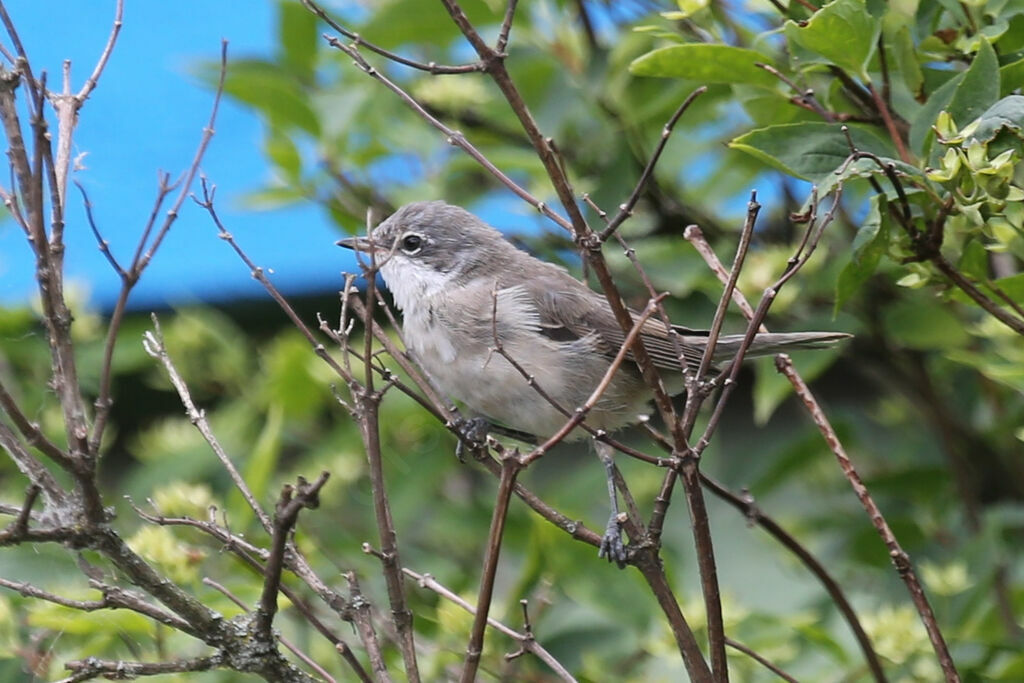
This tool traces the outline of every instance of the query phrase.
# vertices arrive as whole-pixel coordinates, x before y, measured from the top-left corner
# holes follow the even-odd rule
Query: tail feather
[[[827,348],[844,339],[851,338],[850,334],[835,332],[796,332],[792,333],[760,333],[756,335],[747,353],[748,357],[764,356],[794,350]],[[736,354],[743,342],[745,335],[723,335],[717,342],[713,359],[717,361],[729,359]]]

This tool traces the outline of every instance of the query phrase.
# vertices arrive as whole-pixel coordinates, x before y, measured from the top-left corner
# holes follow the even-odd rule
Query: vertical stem
[[[515,485],[516,478],[521,467],[517,454],[503,458],[501,465],[501,474],[495,507],[493,511],[475,616],[466,653],[464,666],[460,680],[463,683],[471,683],[475,680],[481,657],[488,616],[492,598],[503,533],[510,501]]]
[[[914,570],[908,554],[903,550],[884,517],[861,480],[839,439],[812,392],[795,370],[787,354],[779,354],[776,359],[776,368],[789,379],[836,458],[848,481],[889,551],[890,557],[899,575],[904,582],[923,623],[937,657],[947,683],[959,682],[960,678],[926,595]]]
[[[725,683],[729,680],[725,647],[726,643],[720,591],[714,554],[708,514],[701,484],[698,466],[700,460],[694,455],[683,456],[681,472],[697,553],[697,559],[706,613],[708,629],[708,641],[711,666],[715,681]]]
[[[371,264],[366,277],[367,286],[366,303],[363,313],[364,333],[364,353],[363,357],[365,370],[364,385],[355,389],[360,405],[361,413],[359,423],[367,453],[375,513],[381,545],[382,562],[392,615],[405,667],[406,678],[411,682],[416,683],[420,680],[413,633],[413,615],[407,604],[404,594],[404,584],[397,544],[397,536],[385,488],[379,426],[379,408],[381,396],[373,391],[372,340],[376,264]]]

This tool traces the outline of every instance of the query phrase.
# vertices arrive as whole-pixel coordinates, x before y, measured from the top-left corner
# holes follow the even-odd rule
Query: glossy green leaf
[[[898,73],[902,75],[903,80],[909,91],[913,94],[918,93],[924,84],[924,77],[917,56],[913,39],[908,26],[902,25],[893,35],[890,41],[891,50],[896,62]]]
[[[786,23],[785,32],[788,39],[795,42],[806,50],[820,56],[823,60],[849,70],[868,82],[867,66],[875,50],[881,27],[881,23],[868,13],[864,0],[836,0],[817,11],[803,27],[792,21]]]
[[[961,257],[957,267],[962,273],[970,278],[975,280],[987,278],[989,269],[989,254],[984,245],[979,239],[971,239],[963,246]]]
[[[977,118],[999,99],[1000,77],[996,55],[990,43],[986,40],[982,40],[980,48],[970,66],[964,74],[964,78],[957,88],[948,107],[948,111],[958,126],[963,127]]]
[[[981,115],[978,125],[970,137],[986,143],[994,139],[1005,127],[1020,135],[1024,124],[1024,96],[1018,95],[1012,95],[1003,98],[994,104]]]
[[[1024,59],[1020,59],[1001,66],[999,70],[1000,82],[1000,95],[1005,96],[1018,89],[1024,87]]]
[[[816,182],[839,168],[851,153],[849,143],[840,125],[814,121],[779,125],[754,130],[734,139],[729,143],[730,147],[742,150],[757,157],[776,168],[796,177]],[[874,153],[884,157],[892,156],[889,144],[867,129],[850,126],[849,131],[850,137],[857,149]]]
[[[759,63],[771,63],[771,59],[756,51],[724,45],[697,43],[688,43],[659,48],[636,59],[630,65],[631,74],[643,76],[682,78],[700,83],[750,84],[771,88],[777,86],[777,79],[754,64]]]
[[[946,110],[954,95],[965,77],[965,73],[961,72],[952,77],[932,93],[912,121],[908,136],[908,140],[912,151],[919,155],[924,156],[933,136],[931,128],[942,111]],[[963,124],[957,121],[958,126]]]

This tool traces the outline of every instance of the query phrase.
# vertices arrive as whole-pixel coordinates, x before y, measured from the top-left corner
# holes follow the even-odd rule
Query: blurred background
[[[408,201],[440,197],[473,210],[525,248],[583,274],[571,242],[320,37],[327,29],[295,1],[244,3],[127,3],[121,37],[75,132],[76,178],[88,195],[97,226],[119,260],[129,259],[154,204],[158,169],[177,177],[189,164],[209,115],[222,37],[230,42],[226,92],[202,171],[217,188],[217,210],[240,245],[286,294],[305,321],[338,319],[341,273],[358,267],[333,241]],[[773,330],[839,329],[856,337],[836,349],[795,355],[871,491],[922,575],[958,665],[968,680],[1024,680],[1020,616],[1024,607],[1024,343],[916,263],[901,263],[903,245],[870,204],[871,185],[852,181],[819,251],[777,300],[767,322]],[[658,289],[671,292],[672,321],[698,328],[709,326],[721,288],[681,233],[698,223],[724,262],[730,262],[751,189],[764,206],[740,287],[753,301],[782,271],[803,228],[791,220],[820,178],[730,142],[752,130],[821,120],[778,81],[725,82],[706,75],[637,74],[632,61],[662,46],[721,42],[753,49],[793,74],[781,27],[786,18],[807,19],[799,2],[781,13],[770,3],[543,1],[521,3],[509,49],[508,66],[543,131],[556,141],[577,191],[611,212],[628,196],[672,111],[699,84],[710,88],[682,118],[633,217],[622,229]],[[294,475],[332,471],[320,509],[302,517],[298,539],[328,571],[355,569],[378,608],[386,611],[378,567],[359,547],[376,535],[359,431],[332,396],[333,377],[218,234],[207,213],[189,201],[132,295],[115,357],[114,406],[102,472],[111,491],[157,502],[166,513],[204,515],[209,502],[227,511],[234,529],[253,528],[251,515],[186,417],[164,374],[141,349],[140,338],[158,312],[172,356],[258,496],[268,503]],[[893,680],[933,681],[941,676],[923,629],[876,533],[788,384],[767,359],[750,363],[701,468],[736,491],[744,490],[823,561],[851,597]],[[536,637],[583,680],[677,680],[680,660],[647,588],[513,502],[494,615],[519,625],[519,598],[530,598]],[[805,681],[871,680],[853,637],[824,590],[792,556],[723,502],[710,502],[729,632]],[[409,398],[393,391],[383,407],[386,473],[404,564],[473,599],[496,485],[480,468],[455,462],[453,438]],[[1024,47],[1024,12],[1008,7],[954,9],[921,0],[901,25],[884,6],[867,3],[887,42],[903,50],[893,62],[892,107],[904,122],[926,114],[933,95],[964,72],[982,47],[976,25],[1003,27],[986,33],[1008,69]],[[498,167],[547,203],[558,205],[543,170],[497,89],[480,73],[435,77],[366,55],[446,124],[465,133]],[[20,227],[0,221],[0,367],[43,427],[60,434],[60,411],[48,387],[49,357],[34,301],[34,267]],[[0,596],[0,674],[21,675],[25,649],[35,642],[56,661],[99,651],[121,656],[151,649],[160,636],[148,625]],[[56,82],[64,58],[72,59],[73,88],[81,87],[109,33],[114,4],[37,1],[9,8],[34,65]],[[381,47],[424,62],[465,63],[474,56],[436,1],[327,4],[344,24]],[[105,325],[121,284],[98,249],[77,194],[69,201],[66,261],[85,387],[95,387]],[[133,542],[176,579],[230,615],[238,610],[198,581],[211,575],[253,603],[260,586],[201,537],[143,526],[120,497],[110,496]],[[524,472],[523,482],[567,515],[599,529],[607,515],[602,469],[587,448],[565,447]],[[469,617],[432,594],[410,588],[428,680],[442,680],[461,659]],[[679,495],[666,524],[664,558],[689,620],[702,629],[699,584],[685,504]],[[886,147],[885,128],[829,69],[792,75]],[[0,573],[61,588],[67,557],[43,546],[33,555],[0,552]],[[525,657],[505,663],[499,653],[515,647],[495,636],[487,674],[507,680],[549,680],[543,666]],[[664,473],[621,457],[620,467],[647,512]],[[617,246],[605,250],[630,304],[643,306],[647,290]],[[478,0],[461,3],[490,40],[496,35],[503,4]],[[18,500],[25,483],[6,460],[0,467],[3,499]],[[860,264],[868,224],[887,239],[850,280],[851,263]],[[282,627],[326,659],[329,650],[283,613]],[[774,680],[744,657],[735,658],[735,681]],[[934,162],[939,145],[930,137],[913,150],[922,168]],[[1020,244],[1007,238],[1003,267],[1021,273]],[[996,97],[1016,91],[1022,71],[1004,71]],[[160,647],[185,653],[195,645],[177,634]],[[642,433],[628,432],[622,438],[649,451]],[[742,331],[743,318],[732,313],[726,331]],[[187,680],[234,680],[216,671]],[[864,69],[879,79],[877,54]]]

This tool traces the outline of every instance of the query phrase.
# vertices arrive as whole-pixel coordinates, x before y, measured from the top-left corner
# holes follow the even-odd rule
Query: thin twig
[[[144,333],[143,345],[146,352],[162,364],[184,407],[191,423],[195,426],[230,476],[232,481],[256,516],[263,528],[269,533],[273,532],[274,526],[268,514],[264,511],[241,474],[222,446],[210,427],[204,411],[197,408],[191,396],[190,390],[178,371],[166,348],[158,319],[154,313],[152,317],[154,331]]]
[[[517,6],[517,0],[508,0],[506,11],[495,44],[495,51],[500,54],[505,54],[510,33]]]
[[[542,646],[537,642],[529,625],[529,620],[525,620],[525,633],[520,633],[492,617],[488,617],[487,624],[507,636],[519,642],[523,651],[531,653],[550,667],[555,674],[562,680],[571,682],[576,680],[569,671]],[[469,603],[437,581],[434,577],[428,574],[420,574],[408,568],[403,568],[403,572],[415,581],[421,587],[431,590],[471,614],[476,615],[476,609]]]
[[[350,39],[356,47],[363,47],[395,63],[415,69],[427,72],[433,75],[454,74],[477,72],[484,70],[483,64],[479,62],[469,64],[453,66],[439,65],[433,62],[425,63],[409,59],[367,41],[359,34],[345,28],[333,19],[316,3],[309,0],[302,0],[302,4],[311,12],[320,18],[334,30]]]
[[[602,242],[607,240],[621,225],[628,218],[632,215],[632,211],[652,175],[655,168],[676,124],[692,103],[701,95],[707,91],[707,86],[701,86],[690,93],[663,127],[659,141],[627,201],[622,204],[614,217],[610,219],[607,226],[597,235]]]
[[[752,649],[730,638],[726,638],[725,641],[728,646],[747,655],[788,683],[798,683],[798,681],[776,665]]]
[[[776,359],[776,368],[789,379],[818,429],[836,458],[851,487],[889,551],[890,558],[908,590],[923,623],[947,682],[960,681],[958,673],[927,597],[914,570],[909,556],[902,548],[877,505],[866,488],[827,417],[807,385],[794,369],[787,354],[779,354]]]
[[[523,466],[529,465],[567,437],[584,419],[608,388],[628,354],[634,341],[639,335],[645,323],[656,312],[656,305],[668,294],[663,294],[657,299],[650,301],[641,314],[637,317],[615,356],[598,384],[583,405],[576,408],[568,421],[556,432],[543,443],[523,456]]]
[[[717,497],[733,506],[751,523],[759,526],[789,551],[793,553],[820,582],[844,617],[858,642],[874,679],[879,683],[887,681],[880,659],[850,602],[846,596],[840,583],[830,574],[825,566],[802,544],[791,534],[781,527],[776,520],[765,513],[748,493],[741,495],[735,493],[719,482],[701,473],[701,483]]]
[[[367,457],[376,524],[381,545],[383,571],[391,609],[392,620],[398,635],[398,643],[403,659],[407,679],[413,683],[420,680],[414,637],[413,622],[414,616],[405,597],[396,531],[387,494],[383,466],[383,455],[380,432],[379,411],[382,393],[374,391],[373,335],[366,332],[364,336],[363,359],[364,370],[361,387],[353,380],[349,385],[361,415],[359,426]],[[375,254],[371,251],[369,264],[364,265],[367,285],[366,304],[363,311],[364,330],[369,330],[373,326],[377,265]],[[367,238],[372,242],[372,230]]]
[[[757,62],[755,66],[764,70],[777,78],[791,88],[797,95],[791,99],[793,103],[810,110],[822,117],[827,122],[834,122],[840,120],[841,116],[824,108],[815,96],[813,89],[807,88],[805,89],[801,88],[793,81],[777,69],[769,64]]]
[[[92,206],[84,187],[77,180],[73,182],[79,190],[82,196],[83,205],[85,209],[87,220],[101,252],[122,281],[128,277],[128,273],[124,269],[118,262],[112,253],[109,247],[109,242],[103,238],[97,226],[93,215]]]
[[[295,486],[287,485],[283,488],[275,510],[271,547],[264,571],[264,582],[258,607],[255,613],[253,626],[256,637],[267,643],[273,641],[272,624],[276,613],[281,583],[281,576],[285,561],[284,557],[289,541],[289,537],[297,522],[299,513],[303,508],[312,509],[319,506],[319,492],[329,478],[329,472],[323,471],[315,482],[309,483],[300,475]]]
[[[471,157],[510,190],[554,222],[567,230],[571,230],[571,225],[561,216],[505,174],[491,162],[459,131],[452,129],[431,114],[412,96],[365,60],[356,47],[344,44],[333,36],[324,36],[328,43],[352,58],[356,66],[369,76],[377,80],[397,95],[408,106],[422,118],[442,133],[447,143],[461,149]]]
[[[504,457],[501,463],[501,473],[487,544],[473,625],[471,631],[460,679],[461,683],[473,683],[476,679],[477,672],[480,662],[490,607],[494,588],[504,529],[507,518],[510,500],[514,489],[516,477],[524,465],[514,450],[513,453]]]
[[[126,310],[129,294],[176,220],[182,204],[190,194],[192,183],[215,131],[215,125],[227,73],[227,41],[222,41],[221,48],[220,74],[207,123],[204,128],[191,163],[178,182],[169,185],[167,174],[161,174],[157,198],[148,222],[144,228],[126,275],[122,276],[122,286],[108,328],[100,373],[100,388],[95,402],[96,412],[92,433],[89,439],[90,451],[98,452],[107,423],[112,402],[110,393],[113,355],[118,333]],[[146,245],[164,199],[172,192],[174,187],[180,187],[179,193],[166,213],[165,219],[147,250]]]

